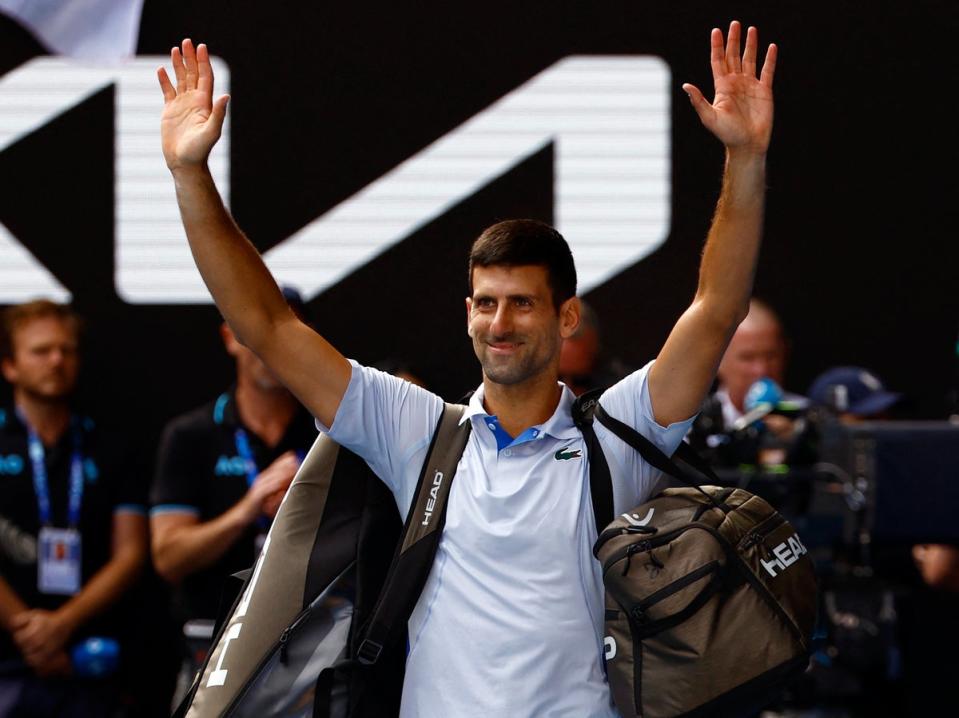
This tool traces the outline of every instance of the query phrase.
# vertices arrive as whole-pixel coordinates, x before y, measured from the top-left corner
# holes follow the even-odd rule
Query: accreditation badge
[[[43,527],[38,538],[38,590],[43,594],[72,595],[78,593],[81,587],[81,535],[76,529],[63,529]]]

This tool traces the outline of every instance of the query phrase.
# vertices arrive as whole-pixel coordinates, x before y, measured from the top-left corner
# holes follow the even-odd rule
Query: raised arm
[[[726,146],[726,161],[721,193],[701,261],[698,287],[694,300],[672,330],[649,376],[649,389],[656,420],[663,425],[688,418],[697,411],[712,382],[730,338],[747,311],[761,239],[765,200],[765,160],[772,127],[773,111],[772,85],[777,53],[776,45],[769,45],[760,76],[756,77],[758,34],[755,28],[748,29],[744,52],[740,58],[740,23],[733,21],[724,47],[722,31],[713,28],[711,35],[711,63],[715,88],[714,101],[710,104],[695,85],[682,85],[702,122]]]
[[[202,43],[196,49],[188,38],[170,54],[177,83],[175,87],[163,67],[157,72],[165,103],[161,123],[162,152],[174,179],[182,219],[196,264],[218,307],[240,341],[257,353],[286,386],[327,426],[331,424],[349,380],[351,366],[339,352],[293,314],[254,246],[247,240],[225,208],[212,179],[207,162],[210,151],[219,138],[229,97],[224,95],[213,101],[214,79],[207,49]]]

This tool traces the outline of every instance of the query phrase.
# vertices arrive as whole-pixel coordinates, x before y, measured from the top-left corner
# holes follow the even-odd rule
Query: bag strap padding
[[[429,575],[444,525],[449,493],[458,463],[465,449],[472,426],[471,421],[461,421],[467,407],[459,404],[446,404],[433,436],[404,527],[402,540],[398,546],[378,600],[369,621],[356,655],[359,662],[367,665],[376,663],[382,651],[406,625]]]

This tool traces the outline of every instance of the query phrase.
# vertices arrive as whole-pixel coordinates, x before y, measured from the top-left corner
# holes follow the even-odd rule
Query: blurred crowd
[[[83,322],[71,307],[41,300],[4,309],[0,326],[0,363],[14,400],[0,409],[0,716],[166,716],[201,664],[216,627],[242,584],[233,575],[251,567],[299,465],[317,434],[312,418],[226,325],[220,327],[224,348],[235,362],[235,380],[196,400],[207,402],[167,423],[158,447],[151,475],[146,476],[117,434],[75,405]],[[772,308],[755,299],[719,367],[717,384],[688,438],[715,466],[729,470],[741,486],[745,477],[794,476],[818,464],[824,427],[893,419],[902,397],[866,367],[838,366],[823,372],[803,394],[783,389],[789,345],[781,322]],[[603,345],[599,317],[587,306],[579,332],[562,346],[560,375],[575,393],[610,385],[631,370]],[[909,547],[913,591],[929,592],[937,609],[951,616],[959,591],[959,552],[951,545],[919,543]],[[826,665],[860,649],[839,646],[835,623],[868,620],[868,611],[844,608],[847,594],[837,590],[826,610],[818,657],[822,675],[816,691],[841,680]],[[908,680],[908,674],[885,658],[877,678],[854,674],[852,704],[867,694],[887,701],[890,682]],[[884,604],[887,588],[864,591],[879,598],[875,626],[903,603]],[[866,637],[885,651],[901,651],[908,641],[895,636],[884,642],[871,633]],[[388,361],[378,367],[422,384],[403,362]],[[306,308],[294,289],[283,289],[290,306],[304,317]],[[955,620],[943,620],[938,629],[955,633]]]

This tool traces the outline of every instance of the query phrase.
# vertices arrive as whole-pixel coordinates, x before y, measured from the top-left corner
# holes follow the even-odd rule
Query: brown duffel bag
[[[735,716],[757,711],[779,692],[784,682],[806,668],[816,608],[816,583],[812,563],[793,527],[764,500],[744,490],[707,486],[670,489],[613,521],[596,542],[593,552],[602,563],[606,595],[606,666],[615,703],[624,717],[660,718],[676,716]]]

